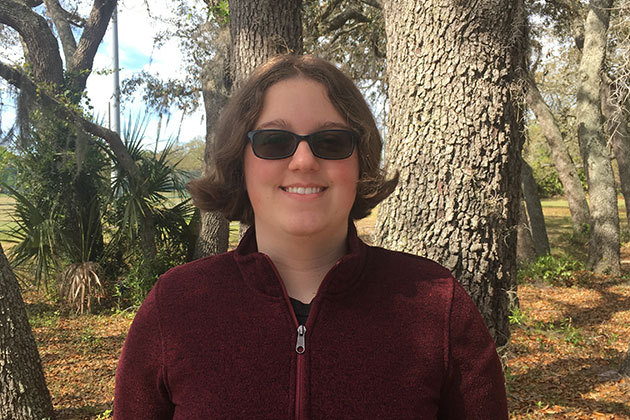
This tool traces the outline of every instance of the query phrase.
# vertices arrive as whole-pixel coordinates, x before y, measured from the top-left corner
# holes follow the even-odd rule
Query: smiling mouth
[[[281,187],[282,190],[291,193],[299,194],[303,195],[310,194],[315,194],[323,191],[326,189],[323,187]]]

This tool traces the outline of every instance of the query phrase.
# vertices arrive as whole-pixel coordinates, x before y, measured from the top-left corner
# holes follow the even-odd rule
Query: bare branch
[[[341,0],[333,0],[329,2],[327,7],[326,8],[322,13],[320,17],[321,21],[322,21],[326,20],[337,7],[341,2]]]
[[[46,5],[46,9],[56,28],[63,48],[63,52],[67,63],[72,63],[72,58],[76,50],[76,41],[72,32],[69,21],[68,21],[58,0],[44,0],[44,4]]]
[[[87,20],[79,15],[76,11],[76,10],[72,12],[61,8],[61,12],[65,17],[68,21],[71,24],[76,27],[83,27],[87,24]]]
[[[70,65],[67,68],[75,74],[73,86],[77,91],[83,91],[88,77],[93,65],[94,57],[106,31],[110,19],[117,2],[116,0],[95,0],[89,17],[82,34]]]
[[[362,1],[360,2],[378,9],[382,9],[382,4],[377,0],[359,0]]]
[[[344,25],[350,20],[354,20],[357,22],[369,22],[372,20],[355,9],[347,9],[342,12],[333,18],[329,23],[326,29],[326,32],[330,33],[340,28]]]

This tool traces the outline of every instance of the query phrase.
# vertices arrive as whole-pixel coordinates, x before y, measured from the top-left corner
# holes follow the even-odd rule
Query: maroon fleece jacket
[[[445,268],[424,258],[364,245],[352,225],[349,230],[349,252],[327,274],[316,295],[306,325],[299,327],[285,289],[269,257],[257,251],[253,228],[248,232],[236,250],[174,268],[161,277],[140,308],[128,334],[116,372],[114,419],[363,419],[402,419],[502,420],[508,418],[503,373],[492,340],[473,301]]]

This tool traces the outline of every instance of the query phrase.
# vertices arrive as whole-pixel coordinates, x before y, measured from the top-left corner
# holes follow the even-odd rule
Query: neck
[[[308,304],[315,296],[326,274],[347,251],[347,229],[338,233],[314,236],[299,236],[275,232],[268,232],[256,226],[256,238],[259,251],[269,256],[280,275],[289,296]]]

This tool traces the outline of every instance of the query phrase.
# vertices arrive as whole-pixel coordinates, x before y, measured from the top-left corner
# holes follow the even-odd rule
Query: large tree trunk
[[[578,139],[588,181],[591,213],[591,226],[588,263],[588,268],[600,273],[620,274],[620,245],[618,208],[609,148],[604,134],[600,95],[601,73],[605,57],[607,34],[612,0],[591,0],[585,26],[585,39],[579,70],[577,102]]]
[[[231,85],[229,77],[229,40],[227,35],[219,38],[225,44],[217,49],[223,53],[215,55],[215,60],[205,66],[202,76],[202,84],[206,121],[206,143],[204,157],[205,166],[203,172],[211,170],[210,166],[215,127],[221,111],[227,100],[227,94]],[[194,259],[217,254],[227,251],[229,239],[229,221],[219,212],[207,212],[200,209],[200,228],[195,245]]]
[[[379,208],[375,239],[379,245],[427,256],[448,267],[468,291],[480,310],[495,341],[501,346],[509,338],[508,312],[508,292],[515,287],[516,267],[516,236],[520,191],[520,171],[523,124],[519,107],[513,94],[516,76],[523,68],[526,21],[521,0],[465,2],[448,0],[384,0],[387,40],[387,68],[390,100],[389,107],[387,156],[391,166],[400,172],[399,187]]]
[[[287,53],[301,54],[303,49],[302,26],[302,0],[231,0],[229,4],[231,46],[230,51],[230,69],[233,86],[237,90],[253,69],[264,63],[276,54]],[[246,229],[246,226],[241,226],[240,231],[242,237]]]
[[[42,368],[36,344],[34,340],[16,278],[10,268],[9,263],[0,244],[0,419],[23,420],[39,420],[47,418],[53,418],[53,409]]]
[[[628,123],[627,114],[620,104],[614,103],[611,94],[611,82],[605,72],[602,77],[602,87],[601,91],[602,101],[602,109],[606,119],[608,136],[610,137],[612,148],[617,164],[620,182],[620,188],[624,198],[628,228],[630,228],[630,133],[628,129]]]
[[[550,147],[553,161],[564,189],[573,223],[573,231],[577,233],[584,232],[590,223],[590,214],[587,199],[575,166],[553,114],[541,95],[535,82],[529,74],[526,78],[527,83],[526,92],[527,104],[534,113],[544,135]]]
[[[532,233],[524,202],[525,201],[521,201],[519,209],[519,219],[517,227],[517,260],[520,262],[533,262],[536,258],[536,252],[532,237]]]
[[[231,44],[231,52],[230,63],[233,83],[236,89],[252,70],[265,62],[274,55],[280,53],[291,53],[300,54],[302,50],[302,29],[301,8],[302,0],[231,0],[229,4]]]
[[[523,161],[521,171],[521,182],[523,194],[526,203],[528,224],[531,230],[531,234],[537,257],[550,254],[550,249],[542,207],[538,193],[532,169],[527,162]]]

